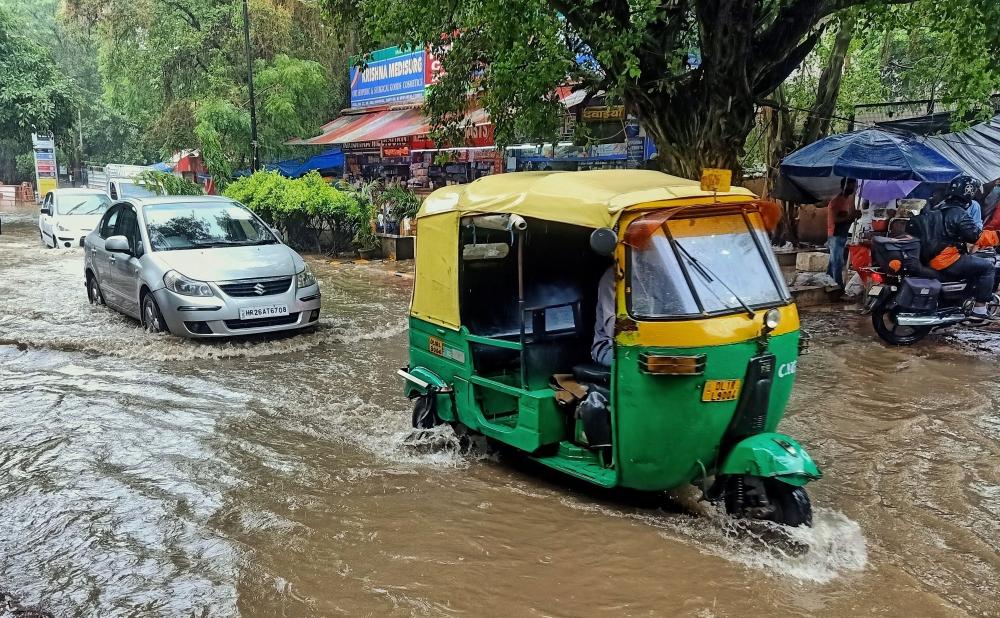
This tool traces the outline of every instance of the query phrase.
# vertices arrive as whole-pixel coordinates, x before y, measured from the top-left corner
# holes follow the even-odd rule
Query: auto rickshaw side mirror
[[[594,230],[590,237],[590,245],[592,250],[596,253],[603,256],[609,257],[613,256],[618,240],[617,234],[611,228],[600,228]]]

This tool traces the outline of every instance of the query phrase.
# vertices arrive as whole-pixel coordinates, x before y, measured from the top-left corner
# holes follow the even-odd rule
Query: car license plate
[[[868,292],[868,296],[875,297],[879,296],[883,289],[881,285],[873,285]]]
[[[270,305],[268,306],[246,307],[240,308],[239,313],[240,320],[264,318],[278,316],[287,316],[289,313],[286,305]]]
[[[736,379],[728,380],[707,380],[703,388],[702,399],[703,402],[715,402],[736,400],[740,392],[742,380]]]

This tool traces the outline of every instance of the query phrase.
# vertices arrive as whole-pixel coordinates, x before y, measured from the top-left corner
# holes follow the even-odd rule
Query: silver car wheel
[[[148,293],[143,302],[143,323],[147,331],[151,333],[159,333],[164,331],[162,317],[154,299]]]
[[[91,276],[88,280],[88,299],[91,304],[98,305],[103,305],[105,304],[100,287],[95,277]]]

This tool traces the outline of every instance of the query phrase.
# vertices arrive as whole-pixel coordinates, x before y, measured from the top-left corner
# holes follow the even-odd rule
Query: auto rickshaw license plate
[[[742,381],[738,379],[733,379],[729,380],[707,380],[703,388],[702,399],[703,402],[716,402],[736,400],[739,395]]]
[[[437,337],[430,336],[428,346],[430,353],[440,356],[444,356],[444,344],[443,340]]]

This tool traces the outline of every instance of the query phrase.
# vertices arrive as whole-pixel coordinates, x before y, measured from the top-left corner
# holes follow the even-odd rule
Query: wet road
[[[914,349],[889,349],[876,342],[863,320],[838,312],[806,315],[813,351],[799,363],[798,387],[783,429],[804,442],[825,470],[825,479],[809,486],[817,516],[814,529],[795,531],[790,542],[739,530],[683,493],[669,510],[593,492],[516,461],[458,453],[447,431],[423,444],[407,445],[409,408],[394,372],[405,363],[407,279],[374,265],[336,265],[310,260],[325,292],[321,327],[314,333],[274,340],[206,344],[143,333],[136,322],[85,302],[81,250],[42,249],[31,212],[4,214],[0,246],[0,586],[64,616],[621,616],[866,615],[907,616],[1000,615],[1000,398],[994,337],[936,338]]]

